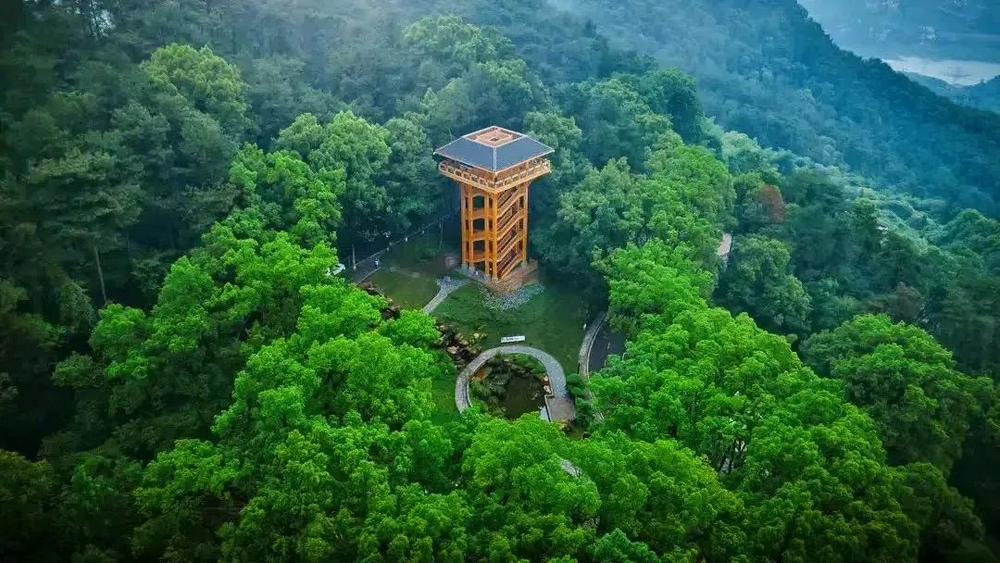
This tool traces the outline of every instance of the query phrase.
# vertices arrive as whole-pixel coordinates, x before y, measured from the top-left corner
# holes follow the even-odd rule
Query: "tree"
[[[737,312],[746,311],[764,327],[780,332],[801,334],[808,331],[811,312],[811,299],[802,283],[790,273],[790,253],[788,247],[780,241],[754,235],[747,237],[739,237],[735,240],[729,266],[719,287],[724,300]]]
[[[664,316],[672,318],[693,305],[703,304],[714,287],[714,279],[709,273],[699,268],[691,259],[688,249],[681,247],[673,247],[661,241],[654,240],[641,247],[631,245],[613,252],[602,266],[602,271],[608,278],[612,319],[630,334],[635,334],[648,315]]]
[[[43,415],[49,413],[54,423],[62,418],[58,413],[65,408],[61,395],[53,392],[47,380],[52,364],[58,357],[67,331],[47,322],[39,315],[24,313],[21,308],[28,297],[28,292],[5,279],[0,279],[0,366],[0,427],[0,448],[15,451],[28,451],[37,449],[37,443],[44,433],[56,430],[51,422],[46,425]],[[65,319],[68,325],[73,319]]]
[[[61,158],[39,162],[27,176],[24,189],[33,194],[34,205],[21,216],[35,217],[44,245],[52,249],[62,249],[71,253],[75,250],[80,253],[73,257],[77,261],[89,262],[94,269],[100,290],[101,302],[107,302],[107,292],[101,260],[101,253],[118,248],[123,244],[125,231],[138,219],[137,186],[129,181],[116,178],[114,158],[103,152],[83,152],[77,149],[70,151]]]
[[[604,534],[593,549],[593,556],[597,561],[615,560],[611,553],[622,552],[636,554],[661,554],[666,558],[696,555],[706,560],[729,560],[744,553],[746,538],[738,527],[744,508],[737,495],[723,487],[714,471],[675,440],[662,440],[650,443],[628,439],[622,433],[609,433],[572,444],[565,452],[579,471],[579,477],[594,481],[601,496],[598,531]]]
[[[669,116],[673,129],[688,143],[695,145],[701,140],[703,135],[701,125],[704,114],[702,104],[698,94],[695,79],[676,68],[661,68],[636,76],[623,75],[622,79],[630,83],[642,96],[648,106],[657,114]]]
[[[404,35],[407,47],[419,63],[419,76],[422,89],[443,87],[448,79],[455,78],[474,64],[509,59],[513,58],[514,48],[510,40],[498,33],[495,29],[478,27],[464,22],[458,16],[448,15],[435,18],[423,18],[407,28]]]
[[[913,519],[921,525],[922,532],[920,552],[920,559],[924,561],[996,561],[984,540],[983,525],[973,511],[972,502],[960,495],[956,489],[949,487],[939,469],[927,463],[905,465],[901,470],[905,485],[913,490],[912,498],[905,507]]]
[[[391,150],[387,143],[388,133],[383,127],[372,124],[350,112],[340,112],[328,124],[321,126],[313,115],[305,114],[298,117],[292,125],[281,132],[275,144],[276,150],[295,150],[316,172],[343,170],[346,175],[346,188],[339,198],[347,232],[341,234],[349,241],[374,241],[388,233],[379,218],[386,210],[389,202],[385,186],[376,184],[376,180],[389,161]]]
[[[490,556],[506,559],[531,557],[546,558],[575,555],[592,544],[594,532],[582,525],[595,516],[600,505],[599,495],[593,482],[580,478],[565,470],[555,450],[560,438],[557,428],[534,418],[525,417],[512,424],[498,419],[484,420],[479,424],[464,455],[462,474],[469,484],[468,495],[473,517],[469,528],[479,531],[473,539],[475,547]],[[519,533],[526,529],[534,530],[531,534]]]
[[[167,276],[152,313],[115,304],[106,308],[90,339],[92,355],[71,357],[56,368],[55,381],[76,390],[79,395],[76,434],[82,443],[98,445],[112,436],[122,449],[136,456],[151,455],[167,447],[177,438],[203,436],[215,414],[227,404],[234,373],[245,361],[245,353],[294,330],[301,287],[310,283],[335,283],[326,273],[337,261],[334,252],[323,243],[308,249],[296,245],[288,234],[270,235],[272,240],[250,237],[241,226],[218,225],[205,237],[205,246],[175,262]]]
[[[4,532],[0,536],[0,548],[2,552],[23,561],[55,561],[53,544],[60,541],[55,529],[55,507],[59,485],[51,466],[46,462],[32,462],[13,452],[0,450],[0,523]]]
[[[624,247],[630,240],[634,241],[644,236],[644,227],[647,220],[643,215],[643,200],[636,180],[624,159],[609,162],[605,168],[589,172],[582,182],[561,197],[556,221],[539,243],[546,260],[564,272],[578,274],[592,271],[590,264],[604,250]]]
[[[613,256],[608,273],[613,312],[624,311],[631,340],[624,360],[614,362],[591,381],[605,430],[620,430],[635,439],[651,441],[671,436],[704,457],[741,496],[746,508],[746,552],[752,556],[772,559],[801,558],[817,553],[830,560],[850,559],[852,553],[903,561],[916,555],[918,526],[903,513],[897,477],[885,463],[885,454],[870,418],[841,398],[839,384],[819,378],[801,363],[785,339],[760,330],[749,317],[707,307],[704,297],[688,288],[699,286],[677,274],[684,254],[653,253],[654,243]],[[664,288],[657,297],[640,299],[644,287]],[[687,270],[697,273],[701,269],[689,259]]]
[[[933,464],[947,475],[960,452],[972,420],[981,415],[991,399],[992,383],[986,378],[973,378],[957,371],[951,354],[922,329],[904,324],[895,324],[886,316],[861,315],[833,330],[814,335],[803,346],[804,357],[818,372],[844,381],[844,398],[865,410],[875,421],[891,461],[897,464],[925,461]]]
[[[556,221],[540,235],[538,245],[546,259],[567,274],[579,276],[593,288],[602,285],[589,268],[589,264],[610,252],[631,243],[642,245],[654,239],[680,246],[705,265],[714,265],[721,230],[715,225],[729,220],[735,196],[731,179],[725,168],[706,151],[682,146],[676,135],[664,137],[650,156],[647,166],[651,172],[645,176],[632,175],[625,158],[612,161],[603,169],[590,171],[581,183],[561,196]]]
[[[329,93],[312,87],[305,79],[305,64],[302,60],[288,57],[271,57],[255,60],[246,75],[247,87],[247,100],[259,131],[257,138],[259,146],[266,147],[277,137],[280,131],[294,121],[297,116],[307,113],[318,116],[320,120],[326,121],[333,117],[335,110],[339,109],[338,104]]]
[[[669,131],[671,126],[669,118],[654,112],[638,92],[623,80],[615,78],[606,81],[586,83],[578,86],[570,103],[571,111],[578,116],[580,126],[584,133],[584,153],[595,163],[602,163],[615,158],[625,157],[630,165],[637,169],[641,169],[646,160],[646,150],[653,145],[660,136]]]
[[[407,118],[395,118],[388,121],[385,126],[390,153],[389,160],[380,175],[377,183],[385,186],[388,201],[384,221],[391,232],[402,234],[426,218],[434,216],[442,206],[443,183],[432,156],[433,150],[429,139],[419,123]]]
[[[426,422],[431,410],[430,379],[438,376],[435,357],[420,347],[429,343],[428,324],[409,316],[384,323],[379,310],[385,301],[323,275],[298,281],[303,296],[300,306],[285,306],[297,318],[295,331],[257,347],[235,379],[232,404],[217,417],[213,429],[218,441],[180,440],[150,463],[135,495],[146,518],[136,538],[143,554],[242,560],[249,556],[282,559],[322,560],[336,553],[352,559],[381,554],[394,560],[459,560],[466,551],[465,522],[470,516],[460,495],[427,493],[427,489],[454,489],[455,476],[444,478],[450,445],[441,430]],[[398,340],[391,340],[376,330],[380,325]],[[176,525],[194,519],[199,525]]]
[[[341,211],[337,200],[346,190],[345,175],[342,169],[314,171],[292,151],[266,153],[252,146],[246,146],[236,157],[231,168],[230,181],[237,193],[242,193],[248,203],[263,203],[277,206],[281,219],[276,227],[286,229],[297,238],[300,244],[311,246],[323,242],[331,245],[336,241],[335,229],[341,224]]]
[[[172,44],[156,50],[142,68],[158,86],[170,92],[175,91],[192,103],[196,109],[215,118],[228,133],[239,136],[249,127],[247,113],[249,108],[245,98],[246,85],[242,80],[238,70],[207,47],[197,50],[187,45]]]

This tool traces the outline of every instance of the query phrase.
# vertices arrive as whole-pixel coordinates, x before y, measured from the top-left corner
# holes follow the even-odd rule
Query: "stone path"
[[[585,379],[589,379],[590,371],[590,358],[594,344],[597,338],[598,334],[604,326],[607,320],[607,312],[601,312],[594,320],[588,328],[584,336],[580,351],[578,358],[579,374]]]
[[[497,347],[485,351],[472,361],[459,375],[456,381],[455,397],[456,405],[459,411],[463,412],[470,407],[469,386],[471,378],[489,359],[501,354],[518,354],[530,356],[540,361],[545,369],[547,374],[554,401],[546,401],[548,411],[552,420],[572,420],[575,416],[575,405],[566,388],[566,378],[564,370],[557,360],[548,353],[531,347],[514,345]]]
[[[608,359],[612,356],[621,356],[625,351],[625,347],[626,341],[624,336],[618,333],[614,332],[608,324],[604,323],[598,331],[592,343],[588,356],[588,362],[587,371],[588,375],[599,371],[607,365]]]
[[[458,289],[468,284],[470,280],[463,278],[454,278],[446,277],[438,280],[439,291],[430,302],[423,307],[423,312],[430,314],[442,303],[446,300],[449,295]]]
[[[578,358],[579,375],[589,381],[591,373],[591,366],[595,343],[600,342],[600,346],[604,347],[605,351],[600,364],[595,371],[599,371],[606,360],[607,356],[607,351],[610,350],[610,344],[606,344],[606,339],[599,339],[600,333],[606,333],[608,329],[607,324],[607,313],[606,311],[599,314],[597,317],[586,331]],[[595,421],[600,422],[605,421],[603,415],[599,410],[594,415]],[[593,396],[588,387],[588,392],[587,399],[593,402]]]

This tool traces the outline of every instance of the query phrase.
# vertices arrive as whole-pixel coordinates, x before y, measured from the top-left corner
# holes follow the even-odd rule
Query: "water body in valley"
[[[969,61],[963,60],[935,60],[910,56],[901,56],[891,59],[883,59],[895,71],[915,73],[939,79],[954,85],[965,86],[975,85],[1000,75],[1000,62]]]

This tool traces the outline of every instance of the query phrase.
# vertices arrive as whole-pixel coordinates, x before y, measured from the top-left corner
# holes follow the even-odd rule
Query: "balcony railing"
[[[547,159],[533,161],[524,169],[510,176],[500,179],[484,177],[481,173],[477,173],[472,168],[450,160],[445,160],[439,163],[439,170],[442,174],[459,182],[471,185],[489,192],[499,192],[526,182],[547,174],[551,171],[551,164]]]

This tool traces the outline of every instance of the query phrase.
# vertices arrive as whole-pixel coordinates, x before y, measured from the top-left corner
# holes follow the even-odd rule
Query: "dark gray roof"
[[[491,171],[497,172],[526,161],[552,153],[553,149],[527,136],[522,136],[512,141],[497,147],[492,147],[470,139],[466,135],[436,150],[435,154],[475,167]]]

